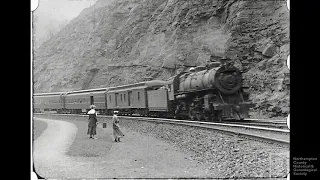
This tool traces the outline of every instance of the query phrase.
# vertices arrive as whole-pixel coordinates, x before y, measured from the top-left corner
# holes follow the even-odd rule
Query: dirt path
[[[76,134],[77,130],[76,126],[74,124],[63,121],[50,120],[38,118],[34,118],[34,120],[40,120],[47,123],[47,127],[39,137],[34,141],[33,146],[33,160],[35,169],[41,177],[61,177],[60,174],[65,174],[68,167],[72,165],[72,161],[69,157],[65,156],[65,154],[72,143]]]
[[[210,173],[207,168],[195,161],[186,155],[180,152],[175,148],[164,142],[152,137],[144,136],[136,132],[133,132],[123,129],[125,136],[120,143],[112,143],[112,147],[106,155],[98,158],[90,157],[72,157],[65,155],[74,140],[77,132],[77,127],[73,124],[69,122],[57,120],[51,120],[38,118],[33,119],[38,120],[48,123],[47,129],[43,132],[41,136],[34,141],[34,162],[35,168],[38,174],[46,178],[170,178],[187,177],[191,178],[196,177],[210,177]],[[112,136],[112,130],[109,125],[103,132]]]

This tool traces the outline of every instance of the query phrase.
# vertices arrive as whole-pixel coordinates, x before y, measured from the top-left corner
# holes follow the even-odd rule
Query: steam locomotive
[[[171,117],[179,119],[188,119],[202,121],[221,121],[227,119],[233,119],[240,120],[248,117],[249,109],[255,105],[250,102],[242,82],[242,73],[231,63],[212,62],[206,66],[199,66],[180,73],[170,78],[166,81],[156,80],[141,82],[132,84],[113,87],[66,92],[46,93],[33,94],[33,108],[34,112],[54,111],[58,113],[86,113],[89,109],[90,104],[96,104],[96,110],[101,114],[111,115],[113,111],[117,110],[120,115],[131,115],[136,114],[141,116],[164,117]]]
[[[242,87],[242,73],[231,63],[222,64],[219,62],[213,62],[205,67],[198,67],[188,72],[184,72],[174,77],[173,82],[176,110],[175,114],[187,116],[192,120],[196,119],[200,121],[204,119],[207,121],[220,121],[224,119],[235,119],[240,120],[248,117],[249,108],[254,106],[254,104],[248,101],[249,94],[245,90],[246,87]]]

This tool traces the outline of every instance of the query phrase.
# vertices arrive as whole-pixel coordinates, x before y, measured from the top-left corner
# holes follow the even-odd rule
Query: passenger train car
[[[204,67],[200,66],[178,74],[170,78],[166,81],[156,80],[142,82],[120,86],[104,88],[65,92],[34,94],[34,112],[55,111],[59,113],[86,113],[89,109],[90,104],[96,105],[96,110],[101,114],[111,115],[114,110],[118,110],[120,115],[130,115],[137,114],[143,116],[149,116],[183,118],[188,118],[192,120],[219,121],[226,119],[235,119],[239,120],[248,117],[249,108],[255,105],[249,101],[248,96],[242,83],[242,75],[240,71],[230,63],[213,62]]]
[[[67,92],[62,95],[64,104],[61,106],[64,107],[63,111],[67,113],[85,113],[89,110],[89,106],[93,104],[96,106],[96,110],[101,113],[105,113],[106,109],[106,102],[105,98],[106,88],[98,88],[100,89],[96,89],[84,90]]]
[[[120,114],[128,114],[126,115],[139,114],[145,116],[149,115],[149,111],[151,111],[154,109],[149,109],[150,103],[154,101],[152,98],[148,96],[149,91],[160,88],[160,87],[165,85],[165,81],[156,80],[152,81],[149,81],[132,84],[120,86],[109,88],[106,92],[106,101],[108,106],[107,108],[108,114],[112,114],[113,110],[118,110]]]
[[[48,93],[34,94],[33,99],[33,108],[34,112],[52,111],[56,111],[60,113],[64,108],[64,105],[63,92],[56,92],[52,93]]]

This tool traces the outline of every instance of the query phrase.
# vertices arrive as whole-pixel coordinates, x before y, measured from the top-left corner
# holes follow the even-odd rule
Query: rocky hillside
[[[205,65],[209,60],[211,56],[229,56],[244,72],[245,82],[250,88],[250,97],[257,105],[256,110],[253,116],[266,117],[286,116],[289,112],[289,71],[285,65],[286,59],[289,54],[289,12],[286,6],[286,1],[241,0],[106,0],[100,0],[90,8],[85,9],[62,30],[34,52],[33,72],[34,92],[51,92],[86,89],[126,84],[153,79],[166,79],[185,67],[197,65]]]

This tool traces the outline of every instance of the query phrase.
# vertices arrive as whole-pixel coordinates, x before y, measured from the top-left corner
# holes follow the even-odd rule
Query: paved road
[[[34,141],[33,152],[33,159],[36,171],[41,176],[47,178],[135,178],[154,178],[203,177],[211,177],[210,171],[204,166],[193,160],[185,154],[161,140],[151,137],[144,136],[136,132],[131,132],[123,128],[125,135],[121,143],[113,143],[111,148],[107,154],[102,158],[78,157],[71,157],[66,155],[66,153],[73,142],[77,132],[77,127],[72,123],[66,121],[45,119],[41,118],[34,118],[34,120],[46,122],[48,126],[41,135]],[[104,132],[111,135],[112,131],[110,127],[104,130]]]

